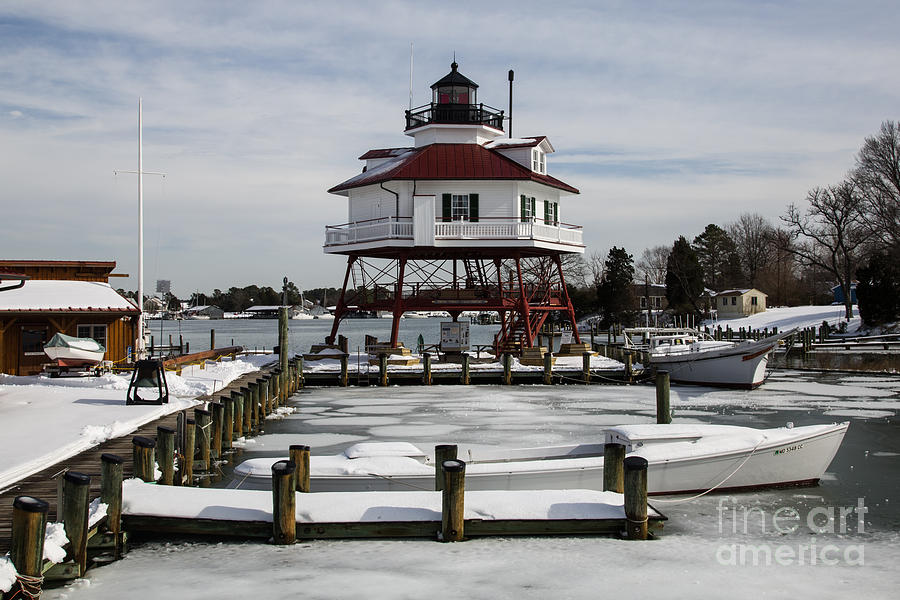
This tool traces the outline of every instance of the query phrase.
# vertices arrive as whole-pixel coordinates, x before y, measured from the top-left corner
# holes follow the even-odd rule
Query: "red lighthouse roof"
[[[529,180],[575,194],[580,193],[577,189],[554,177],[535,172],[498,152],[478,144],[464,143],[457,144],[437,143],[419,148],[403,148],[374,150],[364,154],[362,158],[375,158],[390,157],[390,159],[329,189],[329,193],[338,193],[355,188],[396,180]]]

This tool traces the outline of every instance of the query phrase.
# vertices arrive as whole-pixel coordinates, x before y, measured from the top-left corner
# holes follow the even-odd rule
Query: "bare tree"
[[[605,261],[605,255],[596,251],[592,251],[586,260],[586,274],[590,273],[590,284],[594,289],[598,288],[603,278]]]
[[[782,248],[793,254],[804,264],[820,267],[835,277],[842,289],[844,295],[846,319],[852,319],[851,282],[857,268],[863,260],[867,244],[874,233],[865,221],[859,188],[852,179],[827,188],[815,188],[808,193],[809,208],[803,213],[792,203],[788,208],[787,214],[781,217],[790,235],[791,244]]]
[[[672,250],[671,246],[660,245],[650,248],[644,250],[639,261],[637,262],[636,267],[640,280],[645,280],[649,278],[650,282],[655,283],[663,283],[666,278],[667,267],[669,255]]]
[[[743,213],[735,222],[728,225],[727,230],[731,238],[735,243],[742,268],[750,286],[755,287],[758,283],[758,277],[760,270],[766,263],[769,257],[770,244],[768,242],[774,230],[771,224],[761,215],[754,213]]]
[[[883,244],[890,246],[900,246],[900,128],[894,121],[884,121],[878,135],[866,139],[857,156],[857,166],[852,175],[861,188],[866,208],[871,220],[869,222]]]

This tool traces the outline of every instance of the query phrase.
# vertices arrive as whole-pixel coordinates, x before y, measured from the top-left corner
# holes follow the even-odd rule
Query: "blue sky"
[[[152,290],[154,279],[171,279],[177,295],[254,283],[277,287],[285,274],[303,288],[340,285],[344,261],[321,254],[325,226],[346,221],[346,200],[324,191],[359,171],[357,157],[370,148],[410,145],[402,130],[409,92],[409,48],[414,43],[414,104],[429,101],[429,85],[447,72],[455,51],[461,71],[479,84],[479,100],[506,110],[508,68],[516,69],[514,134],[549,136],[557,152],[550,157],[549,171],[583,192],[564,201],[562,220],[584,226],[588,253],[622,245],[637,257],[644,248],[699,234],[710,221],[725,226],[744,212],[757,212],[775,222],[790,202],[802,202],[810,188],[838,182],[851,167],[859,145],[887,119],[898,120],[900,50],[894,28],[900,14],[897,2],[376,2],[136,2],[5,2],[0,5],[0,257],[118,260],[120,272],[136,274],[136,180],[113,170],[135,170],[137,97],[144,101],[144,169],[167,172],[167,178],[145,176],[145,286]]]

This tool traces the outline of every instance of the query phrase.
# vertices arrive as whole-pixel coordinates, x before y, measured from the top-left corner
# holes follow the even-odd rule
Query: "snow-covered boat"
[[[769,357],[781,340],[792,334],[793,330],[768,337],[761,340],[730,341],[713,339],[709,336],[695,330],[683,329],[676,330],[658,329],[633,329],[626,332],[632,335],[637,332],[642,334],[643,345],[633,344],[638,348],[643,347],[649,354],[649,365],[659,370],[668,371],[671,381],[677,382],[749,389],[757,387],[764,382]]]
[[[100,363],[103,359],[106,349],[92,338],[79,338],[57,333],[43,346],[44,353],[59,366],[68,367],[94,366]]]
[[[631,425],[612,428],[606,431],[605,442],[624,444],[627,455],[642,456],[648,460],[648,490],[652,495],[816,484],[838,450],[848,426],[847,422],[838,424],[786,427],[761,430],[736,426],[692,424],[684,425]],[[486,447],[459,447],[458,457],[466,462],[466,490],[580,489],[602,489],[604,443],[580,445],[508,450]],[[435,468],[431,457],[412,444],[402,442],[357,443],[338,455],[310,456],[311,491],[410,490],[434,489]],[[268,489],[271,483],[271,465],[282,458],[249,459],[236,467],[231,486],[237,488]]]

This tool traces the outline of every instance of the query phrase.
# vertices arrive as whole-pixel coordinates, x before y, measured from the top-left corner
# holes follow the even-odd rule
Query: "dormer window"
[[[541,150],[535,147],[532,151],[532,170],[538,173],[545,174],[546,172],[545,153]]]

